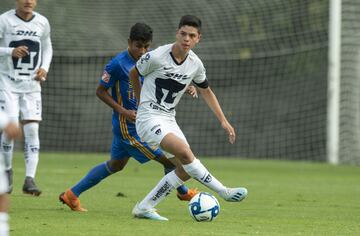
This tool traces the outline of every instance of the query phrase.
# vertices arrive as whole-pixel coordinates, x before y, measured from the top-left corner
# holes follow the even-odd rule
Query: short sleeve
[[[196,74],[193,79],[194,84],[195,84],[200,87],[204,88],[208,87],[208,84],[206,76],[206,70],[202,62],[199,59],[198,64],[198,69]]]
[[[99,83],[100,84],[107,88],[113,87],[116,81],[116,75],[117,71],[116,60],[114,59],[112,59],[105,67],[104,69],[100,80]]]
[[[145,76],[153,71],[156,65],[154,55],[152,52],[149,52],[145,54],[138,60],[136,64],[136,68],[138,72],[141,76]]]
[[[0,42],[5,36],[7,28],[7,24],[5,19],[5,15],[3,14],[4,15],[0,15]],[[0,47],[0,56],[10,56],[12,53],[14,48],[10,47],[8,47],[4,45],[3,47]]]
[[[49,37],[50,37],[51,28],[48,20],[45,18],[44,31],[42,38],[45,39]]]

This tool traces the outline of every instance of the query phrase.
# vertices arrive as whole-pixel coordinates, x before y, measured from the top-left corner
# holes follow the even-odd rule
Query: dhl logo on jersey
[[[38,36],[36,31],[29,31],[21,30],[17,30],[15,34],[14,32],[12,35],[21,36],[32,36],[39,37],[39,34]]]
[[[176,73],[174,73],[166,72],[165,75],[166,77],[171,78],[177,80],[184,80],[189,79],[188,75],[184,75]]]

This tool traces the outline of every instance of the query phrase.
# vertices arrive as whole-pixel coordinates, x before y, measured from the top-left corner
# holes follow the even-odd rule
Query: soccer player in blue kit
[[[145,163],[150,160],[155,160],[164,166],[165,175],[175,169],[175,164],[164,155],[160,149],[155,149],[141,140],[136,132],[135,123],[137,107],[137,103],[131,83],[128,76],[130,70],[141,56],[147,52],[152,41],[152,28],[143,23],[137,23],[131,27],[128,43],[128,49],[120,53],[107,64],[97,88],[96,93],[101,100],[113,109],[112,121],[113,131],[113,138],[111,148],[111,159],[98,165],[93,168],[73,187],[60,194],[59,200],[68,206],[71,210],[83,212],[87,210],[81,206],[79,198],[80,194],[96,185],[105,178],[123,169],[131,156],[141,163]],[[177,188],[177,195],[179,199],[188,201],[197,193],[197,189],[189,189],[183,185]],[[196,90],[193,86],[187,92],[194,97],[196,96]],[[111,88],[111,95],[107,92]]]

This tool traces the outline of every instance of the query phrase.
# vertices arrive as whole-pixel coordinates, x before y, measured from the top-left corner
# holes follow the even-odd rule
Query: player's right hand
[[[12,57],[19,58],[25,57],[25,56],[29,55],[28,47],[24,46],[19,46],[15,48],[14,49],[12,52]]]
[[[124,112],[123,114],[127,120],[128,120],[133,123],[135,123],[136,119],[136,111],[134,110],[126,110],[125,114]]]

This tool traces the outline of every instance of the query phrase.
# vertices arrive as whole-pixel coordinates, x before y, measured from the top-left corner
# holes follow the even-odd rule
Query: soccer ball
[[[189,207],[190,216],[191,215],[193,219],[199,222],[207,221],[211,221],[215,219],[219,213],[220,211],[220,206],[218,200],[212,195],[208,193],[204,192],[201,192],[197,194],[190,200],[188,207]]]

